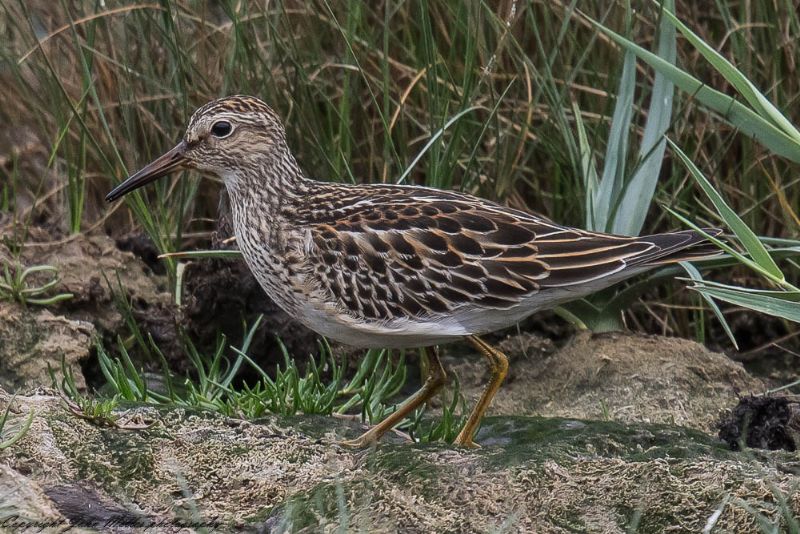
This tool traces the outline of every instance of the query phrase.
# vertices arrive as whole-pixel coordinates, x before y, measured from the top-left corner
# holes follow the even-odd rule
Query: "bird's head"
[[[212,101],[200,108],[192,115],[183,138],[176,146],[129,177],[106,196],[106,201],[113,201],[136,189],[177,170],[192,168],[218,175],[226,182],[235,181],[240,172],[248,168],[255,168],[272,154],[288,155],[285,137],[285,131],[278,115],[260,99],[251,96],[235,95]]]

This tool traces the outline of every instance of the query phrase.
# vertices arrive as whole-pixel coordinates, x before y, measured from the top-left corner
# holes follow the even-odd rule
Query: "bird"
[[[512,326],[533,313],[586,296],[660,265],[710,256],[715,250],[703,234],[719,235],[718,229],[686,230],[636,237],[593,232],[557,224],[548,218],[464,193],[415,185],[359,184],[320,181],[307,177],[292,154],[280,116],[257,96],[233,95],[211,101],[193,112],[180,143],[116,186],[105,198],[110,202],[176,170],[193,169],[220,177],[229,196],[235,239],[248,266],[267,295],[292,317],[320,335],[357,348],[390,348],[419,349],[429,357],[430,370],[420,389],[395,408],[395,412],[345,445],[364,447],[377,443],[386,432],[435,395],[448,379],[435,346],[465,338],[488,362],[491,377],[453,444],[475,448],[474,434],[508,371],[508,357],[479,336]]]

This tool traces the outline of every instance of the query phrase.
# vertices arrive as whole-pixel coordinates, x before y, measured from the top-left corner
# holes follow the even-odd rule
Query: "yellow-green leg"
[[[364,447],[377,442],[382,436],[405,418],[410,413],[433,397],[446,381],[446,373],[439,359],[438,350],[428,351],[429,359],[429,373],[422,387],[404,402],[390,415],[356,439],[342,442],[343,445],[355,447]],[[426,349],[422,347],[421,352],[425,353]]]
[[[508,369],[508,360],[504,354],[475,336],[468,336],[467,340],[484,356],[489,360],[491,377],[475,407],[472,411],[464,427],[456,438],[454,444],[466,447],[478,447],[473,441],[473,436],[493,398],[506,376]]]

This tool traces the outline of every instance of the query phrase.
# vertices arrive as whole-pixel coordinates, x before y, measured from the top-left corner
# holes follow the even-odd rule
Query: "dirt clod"
[[[510,360],[509,377],[495,398],[490,413],[508,415],[538,415],[621,421],[676,424],[713,432],[720,413],[734,403],[739,394],[757,393],[767,388],[762,381],[751,376],[738,364],[722,354],[712,352],[698,343],[683,339],[619,333],[598,334],[580,333],[563,347],[557,348],[547,340],[532,341],[529,334],[514,336],[500,343]],[[474,354],[449,355],[445,358],[461,379],[461,384],[469,399],[476,399],[487,378],[486,364]]]
[[[55,305],[39,306],[4,302],[0,304],[0,383],[9,389],[50,384],[46,365],[60,370],[62,355],[70,369],[74,371],[77,385],[83,388],[84,380],[77,365],[88,356],[96,336],[114,344],[117,336],[124,333],[124,318],[115,299],[122,296],[130,302],[132,314],[139,323],[152,332],[168,358],[178,349],[175,319],[177,312],[166,289],[166,278],[156,275],[133,254],[119,250],[112,239],[104,235],[75,234],[53,242],[51,230],[38,225],[27,228],[24,242],[0,243],[0,265],[8,265],[15,269],[46,265],[54,267],[58,282],[47,295],[70,293],[72,297]],[[33,278],[29,282],[33,287],[40,286],[50,280]]]
[[[243,325],[250,326],[261,313],[264,317],[251,344],[249,354],[260,363],[282,362],[282,353],[276,339],[280,338],[291,354],[301,359],[318,352],[317,335],[292,319],[265,294],[243,261],[233,260],[202,260],[190,263],[184,274],[185,283],[183,321],[188,333],[198,345],[207,349],[213,346],[218,331],[224,332],[233,346],[240,346],[244,335]]]
[[[117,246],[121,251],[130,252],[135,256],[139,258],[156,274],[162,275],[166,274],[165,264],[159,257],[159,251],[151,239],[141,232],[132,232],[124,235],[116,239]]]
[[[739,450],[743,442],[747,447],[771,450],[781,450],[795,451],[800,440],[800,402],[782,396],[748,396],[741,398],[733,410],[722,417],[718,424],[720,438],[727,443],[732,450]]]
[[[169,306],[171,302],[165,278],[153,275],[143,262],[130,253],[121,251],[112,239],[104,235],[77,234],[59,241],[49,241],[49,234],[31,231],[29,239],[22,248],[21,256],[17,261],[6,247],[0,246],[0,262],[18,262],[24,266],[49,265],[55,267],[59,281],[53,292],[70,293],[74,296],[54,310],[72,319],[78,319],[93,323],[101,333],[106,332],[116,334],[122,325],[123,319],[114,301],[114,292],[121,289],[117,281],[118,277],[127,298],[135,304],[146,303],[150,306]]]
[[[48,370],[48,364],[60,379],[62,359],[66,369],[70,370],[75,377],[77,387],[82,388],[86,386],[80,370],[80,363],[89,357],[95,332],[94,326],[90,323],[59,316],[46,309],[27,309],[15,303],[0,302],[0,386],[11,391],[27,390],[51,382]]]

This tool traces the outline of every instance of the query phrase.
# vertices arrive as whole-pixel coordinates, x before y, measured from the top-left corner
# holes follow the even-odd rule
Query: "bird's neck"
[[[306,178],[293,156],[287,151],[264,156],[256,159],[229,176],[225,177],[224,181],[230,197],[232,208],[243,210],[247,215],[277,219],[282,217],[287,208],[300,201],[309,193],[311,181]]]
[[[306,178],[293,157],[289,153],[276,157],[266,157],[245,167],[234,176],[225,177],[225,184],[229,195],[234,229],[238,244],[251,268],[260,264],[270,271],[280,271],[280,260],[293,245],[290,231],[293,225],[293,214],[312,190],[312,181]]]

